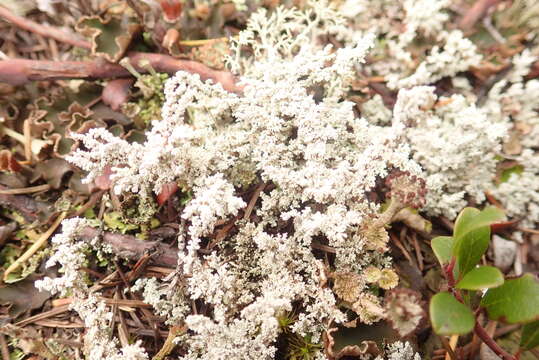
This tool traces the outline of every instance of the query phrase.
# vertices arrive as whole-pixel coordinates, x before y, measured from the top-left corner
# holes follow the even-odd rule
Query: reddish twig
[[[472,28],[476,24],[478,20],[484,17],[489,9],[493,6],[497,4],[500,0],[478,0],[466,13],[464,17],[459,21],[459,27],[464,30],[468,30]]]
[[[477,336],[490,348],[499,356],[504,360],[515,360],[515,358],[510,354],[504,351],[493,339],[480,324],[476,318],[475,323],[474,331]],[[450,290],[459,302],[464,303],[463,299],[458,289],[455,288],[456,283],[453,272],[454,268],[456,264],[456,258],[453,256],[451,259],[450,263],[443,268],[448,284]]]
[[[444,267],[444,271],[447,279],[448,281],[448,286],[452,289],[453,289],[456,283],[454,277],[454,268],[456,264],[456,258],[453,256],[451,259],[450,263]]]
[[[54,61],[19,59],[0,60],[0,82],[5,82],[12,85],[21,85],[33,81],[64,79],[95,79],[129,77],[129,71],[120,65],[107,62],[103,59],[87,61]],[[170,56],[161,54],[132,52],[127,55],[131,63],[138,72],[147,73],[148,67],[140,63],[145,59],[155,71],[173,74],[182,70],[187,72],[199,74],[202,80],[210,79],[222,85],[225,90],[233,92],[241,92],[241,87],[237,86],[235,76],[229,72],[214,70],[201,63],[195,61],[176,59]]]
[[[32,21],[27,18],[16,15],[8,9],[0,5],[0,17],[10,22],[14,25],[20,28],[40,35],[44,37],[52,38],[58,41],[74,46],[86,49],[91,49],[91,43],[85,40],[79,39],[74,36],[74,34],[69,34],[54,27],[40,24]]]
[[[147,72],[147,67],[141,64],[141,60],[145,60],[158,72],[162,72],[170,74],[174,74],[180,70],[200,75],[202,81],[211,80],[222,85],[225,90],[232,92],[241,92],[241,88],[236,84],[237,80],[233,74],[227,71],[221,71],[215,70],[199,62],[188,60],[177,59],[171,56],[153,53],[129,52],[128,56],[134,67],[140,72]]]
[[[476,325],[475,323],[474,331],[481,340],[493,351],[500,357],[504,360],[515,360],[515,357],[503,350],[493,339],[479,323],[476,319]]]

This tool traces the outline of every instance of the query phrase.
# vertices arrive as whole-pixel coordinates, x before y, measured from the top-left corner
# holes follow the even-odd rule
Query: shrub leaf
[[[455,299],[453,295],[448,292],[442,292],[433,296],[430,303],[430,316],[432,325],[435,332],[440,335],[460,335],[468,333],[472,330],[475,324],[475,319],[471,310],[466,306]]]
[[[481,306],[485,307],[488,313],[490,319],[504,321],[510,323],[526,323],[539,320],[539,283],[532,274],[525,274],[519,278],[507,280],[504,284],[496,288],[490,289],[487,291],[481,302]]]
[[[492,288],[500,286],[504,283],[504,279],[503,275],[500,270],[494,267],[490,266],[482,266],[472,270],[466,274],[463,278],[456,286],[457,288],[469,290],[478,290]]]
[[[520,347],[524,350],[530,350],[535,347],[539,346],[539,320],[531,323],[524,325],[521,338]]]

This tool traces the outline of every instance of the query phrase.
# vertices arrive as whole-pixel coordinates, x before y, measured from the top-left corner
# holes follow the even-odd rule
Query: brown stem
[[[479,323],[476,319],[476,325],[475,323],[474,331],[481,340],[493,351],[500,357],[504,360],[517,360],[512,355],[508,353],[500,347]]]
[[[463,30],[468,30],[472,28],[476,24],[478,20],[484,17],[489,9],[493,6],[497,4],[500,0],[477,0],[473,6],[467,11],[465,16],[461,19],[459,23],[459,27]]]
[[[37,201],[30,197],[24,195],[2,194],[0,192],[0,205],[7,207],[20,213],[26,221],[31,222],[38,221],[45,222],[52,213],[47,204],[42,202]],[[7,190],[7,187],[0,185],[0,190]]]
[[[157,241],[147,241],[141,240],[133,236],[109,232],[101,232],[97,229],[92,227],[86,227],[81,231],[80,238],[86,240],[90,240],[100,236],[103,242],[111,246],[114,254],[124,258],[135,260],[139,259],[148,253],[156,253],[151,257],[154,263],[162,266],[176,268],[178,257],[178,249]]]
[[[453,255],[450,262],[447,266],[444,267],[444,272],[446,277],[448,281],[448,285],[451,291],[455,297],[459,302],[464,303],[464,301],[461,295],[459,290],[455,288],[456,282],[454,278],[454,268],[456,264],[456,259]]]
[[[87,49],[91,49],[91,43],[87,41],[76,38],[73,34],[69,34],[54,27],[40,24],[32,21],[27,18],[16,15],[8,9],[0,5],[0,17],[10,22],[14,25],[20,28],[40,35],[44,37],[52,38],[58,41],[78,47]]]
[[[54,61],[19,59],[0,60],[0,82],[5,82],[12,85],[21,85],[33,81],[64,79],[97,79],[127,77],[131,76],[128,70],[120,65],[107,62],[101,59],[86,61]],[[188,60],[176,59],[167,55],[150,53],[130,52],[128,56],[135,69],[142,73],[148,72],[148,67],[141,64],[142,59],[148,61],[152,68],[159,72],[167,73],[172,75],[181,70],[192,73],[199,74],[203,81],[210,79],[222,85],[225,90],[238,93],[242,90],[236,83],[236,78],[230,72],[214,70],[201,63]]]

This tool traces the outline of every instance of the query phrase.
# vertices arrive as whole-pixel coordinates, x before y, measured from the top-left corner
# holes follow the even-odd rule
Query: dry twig
[[[84,61],[54,61],[19,59],[0,60],[0,82],[5,82],[12,85],[22,85],[32,81],[56,80],[61,79],[101,79],[127,77],[131,76],[130,72],[121,65],[107,62],[103,59]],[[176,59],[167,55],[151,53],[130,52],[127,57],[136,70],[142,73],[148,72],[148,67],[143,65],[145,61],[156,71],[170,74],[174,74],[178,71],[184,71],[199,74],[203,81],[210,79],[222,85],[225,90],[232,92],[241,92],[241,87],[237,86],[235,76],[231,72],[214,70],[203,64],[195,61]]]
[[[500,0],[478,0],[466,13],[464,17],[459,21],[459,27],[464,30],[468,30],[472,28],[476,24],[479,19],[483,18],[491,7],[496,5]]]
[[[70,34],[51,26],[44,25],[34,22],[27,18],[16,15],[8,9],[0,5],[0,17],[10,22],[14,25],[20,28],[39,35],[57,40],[58,41],[78,47],[86,49],[91,49],[91,43],[85,40],[79,39],[74,34]]]

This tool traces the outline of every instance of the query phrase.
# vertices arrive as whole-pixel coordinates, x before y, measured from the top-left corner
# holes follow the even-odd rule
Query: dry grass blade
[[[8,278],[8,275],[15,270],[34,255],[46,242],[60,224],[65,217],[67,212],[62,212],[56,219],[49,229],[39,237],[39,238],[23,255],[16,260],[5,270],[3,278],[5,282]]]
[[[46,191],[50,190],[51,186],[48,184],[42,184],[44,185],[40,185],[29,187],[24,188],[6,189],[4,190],[0,189],[0,194],[5,195],[17,195],[34,193],[39,192]]]

